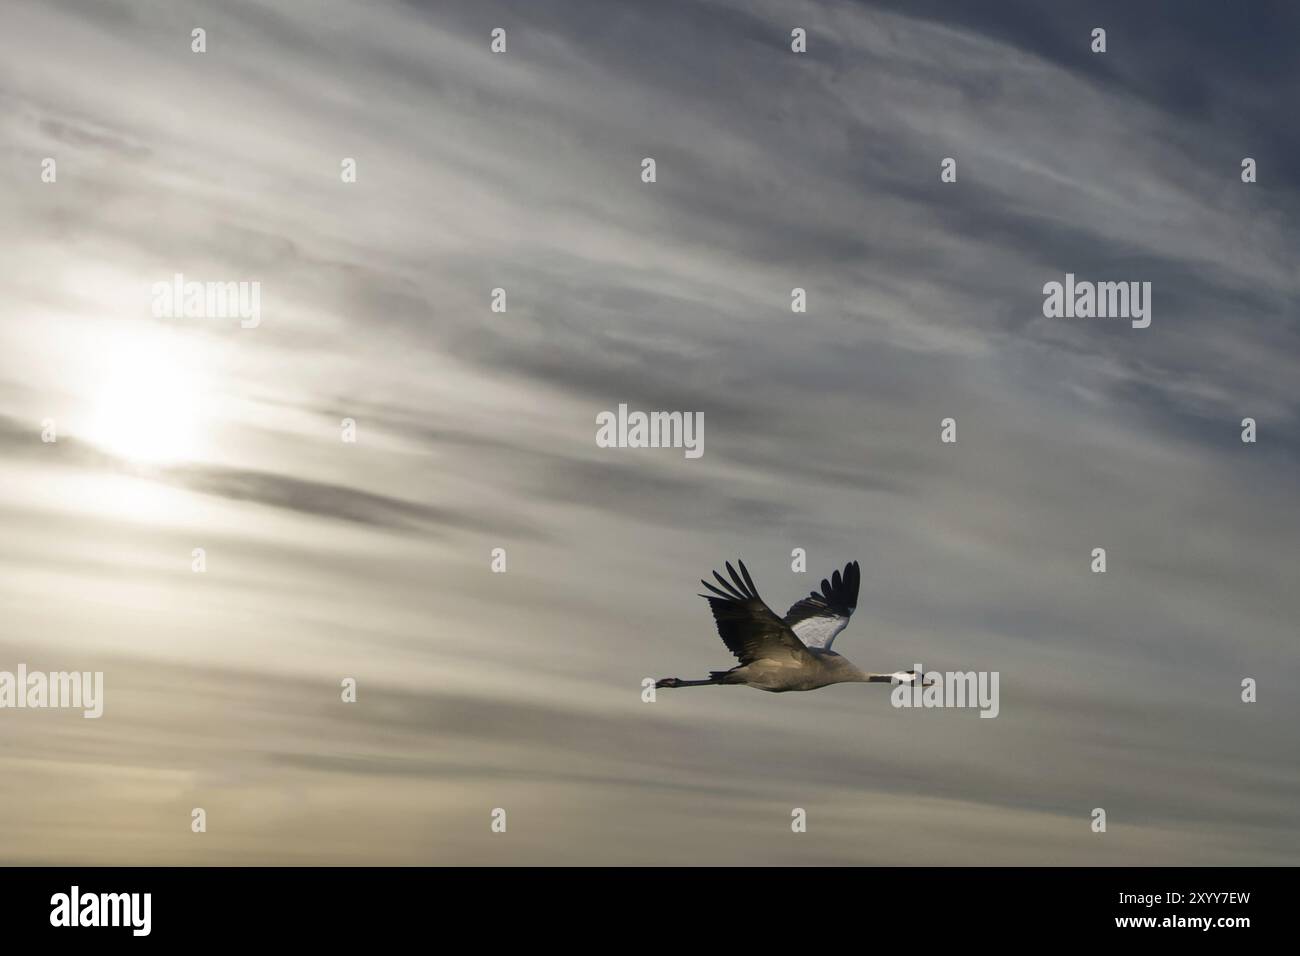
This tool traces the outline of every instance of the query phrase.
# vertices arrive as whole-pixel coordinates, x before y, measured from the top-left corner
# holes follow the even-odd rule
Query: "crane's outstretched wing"
[[[846,565],[842,577],[840,571],[835,571],[829,581],[823,579],[821,583],[822,593],[814,591],[809,596],[791,606],[784,621],[805,645],[829,650],[834,639],[847,625],[855,609],[859,592],[860,574],[858,563],[854,561]]]
[[[810,664],[813,659],[806,647],[791,629],[761,599],[743,562],[739,562],[740,575],[729,562],[725,565],[733,581],[728,582],[715,570],[714,575],[722,589],[702,580],[702,584],[713,593],[700,595],[708,600],[720,635],[724,643],[743,665],[759,660],[781,660],[796,664]]]

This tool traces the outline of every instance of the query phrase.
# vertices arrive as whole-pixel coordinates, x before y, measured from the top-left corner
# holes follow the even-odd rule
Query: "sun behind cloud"
[[[184,348],[151,332],[143,332],[115,341],[102,362],[103,380],[91,397],[93,407],[86,438],[104,450],[137,463],[162,463],[191,460],[201,455],[205,445],[202,375]]]

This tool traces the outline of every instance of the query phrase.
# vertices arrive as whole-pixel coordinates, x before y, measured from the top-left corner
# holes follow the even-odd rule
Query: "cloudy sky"
[[[996,3],[574,2],[8,0],[0,36],[0,669],[104,670],[105,713],[0,710],[0,859],[7,863],[758,864],[1280,864],[1300,860],[1297,621],[1300,131],[1299,12],[1265,4]],[[716,636],[697,579],[739,556],[778,612],[851,558],[862,562],[860,610],[835,647],[864,668],[1000,671],[1001,711],[893,709],[885,687],[852,684],[785,696],[727,687],[640,694],[644,677],[697,677],[734,663]],[[1042,287],[1065,276],[1152,282],[1152,324],[1044,318]],[[704,453],[596,447],[595,415],[618,405],[704,413]],[[154,317],[150,287],[179,273],[191,281],[260,282],[261,320]],[[807,809],[808,833],[791,833],[791,808]],[[807,54],[789,50],[795,26],[808,30]],[[939,442],[943,418],[957,419],[957,443]],[[207,810],[208,833],[190,832],[193,807]],[[1090,52],[1092,28],[1107,29],[1107,53]],[[1258,443],[1240,441],[1242,418],[1258,421]],[[342,678],[357,679],[357,703],[340,701]],[[1258,703],[1241,702],[1243,678],[1258,680]],[[808,312],[791,312],[792,288],[807,289]],[[957,160],[957,183],[939,181],[944,157]],[[1108,573],[1090,572],[1095,547],[1107,549]],[[1258,182],[1241,182],[1242,158],[1257,160]],[[496,807],[509,813],[505,835],[488,828]]]

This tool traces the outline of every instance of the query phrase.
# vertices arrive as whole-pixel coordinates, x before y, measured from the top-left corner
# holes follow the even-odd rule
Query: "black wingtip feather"
[[[731,600],[732,598],[730,595],[704,580],[701,580],[701,584],[706,587],[709,591],[713,592],[713,596],[719,597],[724,599]],[[707,598],[711,597],[709,595],[700,595]]]
[[[747,597],[749,596],[742,580],[739,574],[729,561],[724,564],[738,591],[743,595]]]
[[[860,569],[857,561],[850,561],[842,573],[838,570],[834,571],[831,578],[821,580],[821,591],[812,590],[804,601],[812,600],[817,605],[837,608],[842,607],[847,611],[856,607],[860,586]]]
[[[749,572],[743,561],[738,560],[739,570],[730,562],[725,562],[725,568],[732,578],[729,582],[717,569],[712,572],[718,587],[701,578],[701,584],[717,598],[731,601],[744,602],[758,598],[757,589]],[[709,599],[710,595],[700,595]]]
[[[722,577],[720,573],[715,570],[713,573],[715,578],[723,588],[723,592],[730,598],[735,599],[739,597],[735,592],[732,586],[727,580]]]

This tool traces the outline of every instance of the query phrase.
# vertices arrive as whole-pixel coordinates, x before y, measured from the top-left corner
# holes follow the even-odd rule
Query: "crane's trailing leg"
[[[710,671],[710,678],[702,680],[685,680],[678,678],[666,678],[656,681],[656,688],[675,687],[702,686],[725,684],[744,683],[733,676],[741,668],[734,668],[726,671]]]
[[[676,677],[657,680],[655,686],[657,688],[673,688],[680,687],[713,685],[722,683],[723,682],[715,678],[700,680],[684,680]]]

